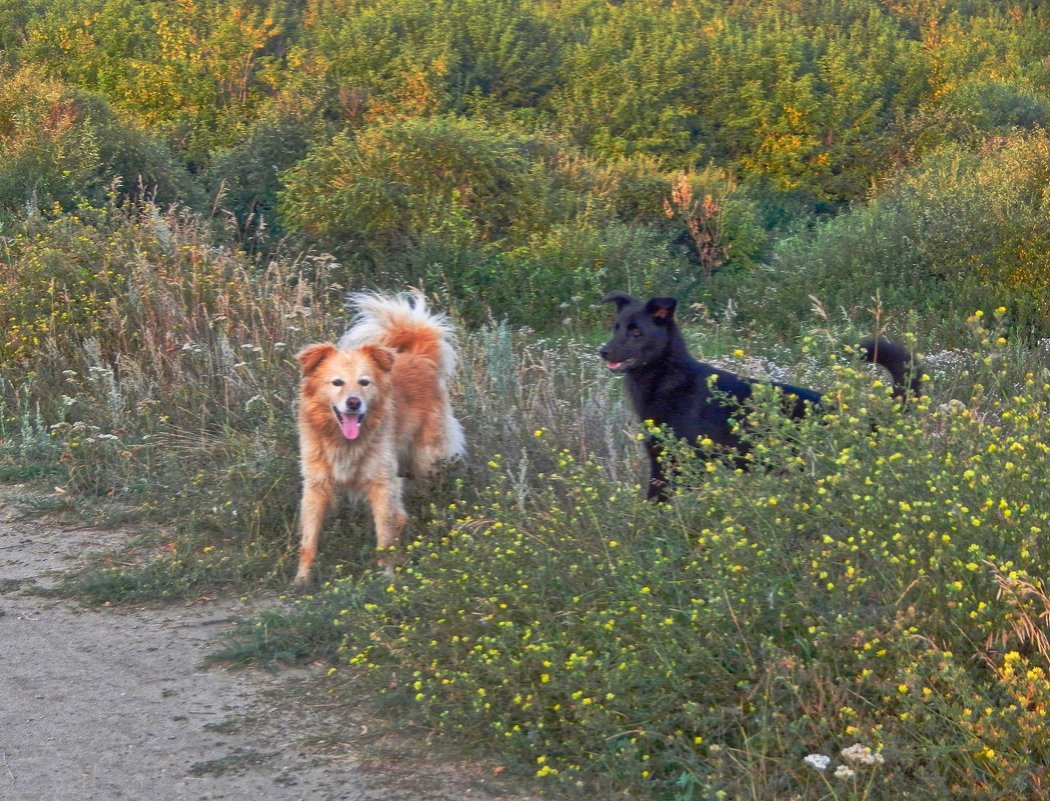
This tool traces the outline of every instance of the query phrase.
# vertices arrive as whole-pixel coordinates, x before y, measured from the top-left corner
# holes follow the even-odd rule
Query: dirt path
[[[31,585],[48,586],[82,554],[116,544],[127,533],[74,528],[22,516],[13,500],[18,488],[0,487],[0,801],[115,801],[125,799],[160,801],[353,801],[498,799],[502,801],[529,801],[535,797],[510,791],[490,769],[451,763],[429,754],[424,744],[377,738],[365,717],[326,696],[318,670],[285,671],[278,674],[201,668],[201,660],[214,646],[214,637],[249,610],[231,601],[129,610],[86,609],[73,602],[32,594]]]

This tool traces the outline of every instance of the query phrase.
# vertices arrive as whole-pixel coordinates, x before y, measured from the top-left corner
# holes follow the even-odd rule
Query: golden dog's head
[[[357,439],[370,411],[377,412],[381,405],[388,377],[395,358],[393,351],[379,346],[367,345],[350,350],[341,350],[331,343],[320,343],[306,346],[296,357],[300,364],[303,377],[303,402],[311,405],[310,414],[324,419],[325,414],[338,426],[343,436],[348,442]]]

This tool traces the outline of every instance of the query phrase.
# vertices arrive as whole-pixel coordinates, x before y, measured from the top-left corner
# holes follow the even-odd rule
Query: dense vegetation
[[[77,590],[99,600],[178,598],[223,587],[244,593],[287,584],[299,493],[292,414],[298,347],[340,333],[346,289],[423,287],[462,327],[463,368],[454,392],[472,458],[411,498],[414,543],[395,585],[374,576],[366,513],[351,509],[333,522],[320,591],[242,631],[229,654],[264,661],[325,657],[431,729],[494,751],[546,780],[642,798],[1046,798],[1050,758],[1043,735],[1050,702],[1048,428],[1050,296],[1050,9],[1041,3],[982,0],[682,0],[675,2],[568,0],[223,0],[53,0],[0,6],[0,477],[46,476],[73,504],[110,496],[144,519],[170,525],[143,562],[122,554],[83,575]],[[737,369],[831,390],[838,404],[822,425],[785,430],[771,417],[756,454],[781,469],[734,473],[718,463],[687,465],[681,493],[667,509],[641,502],[637,427],[593,353],[604,311],[596,301],[610,288],[677,294],[695,350]],[[929,396],[902,416],[870,374],[855,375],[846,345],[876,328],[914,341],[930,366]]]
[[[558,317],[558,297],[593,297],[611,284],[725,296],[704,279],[721,271],[736,285],[763,263],[777,265],[785,245],[828,216],[845,214],[851,252],[875,247],[873,226],[891,238],[916,203],[925,213],[871,268],[883,283],[905,282],[945,303],[942,282],[1010,288],[1024,305],[1044,307],[1046,236],[1025,237],[1041,218],[1050,73],[1049,11],[1040,3],[856,0],[802,2],[454,0],[181,1],[63,0],[0,7],[0,147],[0,217],[11,235],[30,211],[51,218],[116,196],[185,207],[214,220],[217,233],[256,253],[271,254],[280,242],[332,252],[352,283],[419,284],[464,304],[468,323],[498,318],[545,328]],[[872,294],[842,257],[822,267],[851,309]],[[871,224],[847,214],[889,194]],[[787,245],[790,260],[776,281],[795,276],[797,248]],[[941,242],[956,249],[942,264]]]

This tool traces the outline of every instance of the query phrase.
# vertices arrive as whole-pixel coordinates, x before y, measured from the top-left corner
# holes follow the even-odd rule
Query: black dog
[[[617,305],[612,338],[598,351],[610,370],[625,375],[632,404],[639,418],[669,428],[675,436],[694,444],[706,437],[718,446],[736,450],[741,456],[736,463],[746,469],[747,461],[741,457],[748,452],[733,423],[746,411],[742,404],[750,397],[755,381],[698,361],[690,355],[674,317],[677,301],[671,297],[656,297],[643,301],[623,292],[616,291],[608,294],[603,300]],[[921,373],[906,348],[883,338],[868,338],[859,343],[866,361],[884,366],[892,375],[894,396],[901,398],[920,394]],[[811,406],[822,401],[822,393],[778,382],[760,382],[770,384],[785,394],[785,412],[794,420],[803,417]],[[648,437],[646,443],[651,469],[648,497],[663,500],[667,497],[667,482],[661,460],[661,447],[656,437]]]

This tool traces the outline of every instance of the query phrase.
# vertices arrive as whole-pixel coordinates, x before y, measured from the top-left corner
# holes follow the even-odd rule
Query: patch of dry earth
[[[117,801],[122,798],[155,801],[390,801],[536,800],[503,781],[491,767],[443,759],[420,742],[402,738],[327,694],[320,668],[273,673],[202,668],[202,660],[215,646],[215,637],[252,609],[236,601],[216,600],[202,603],[128,609],[90,608],[33,593],[34,586],[48,587],[90,551],[112,548],[131,535],[127,531],[94,529],[22,514],[17,499],[22,488],[0,486],[0,801]]]

